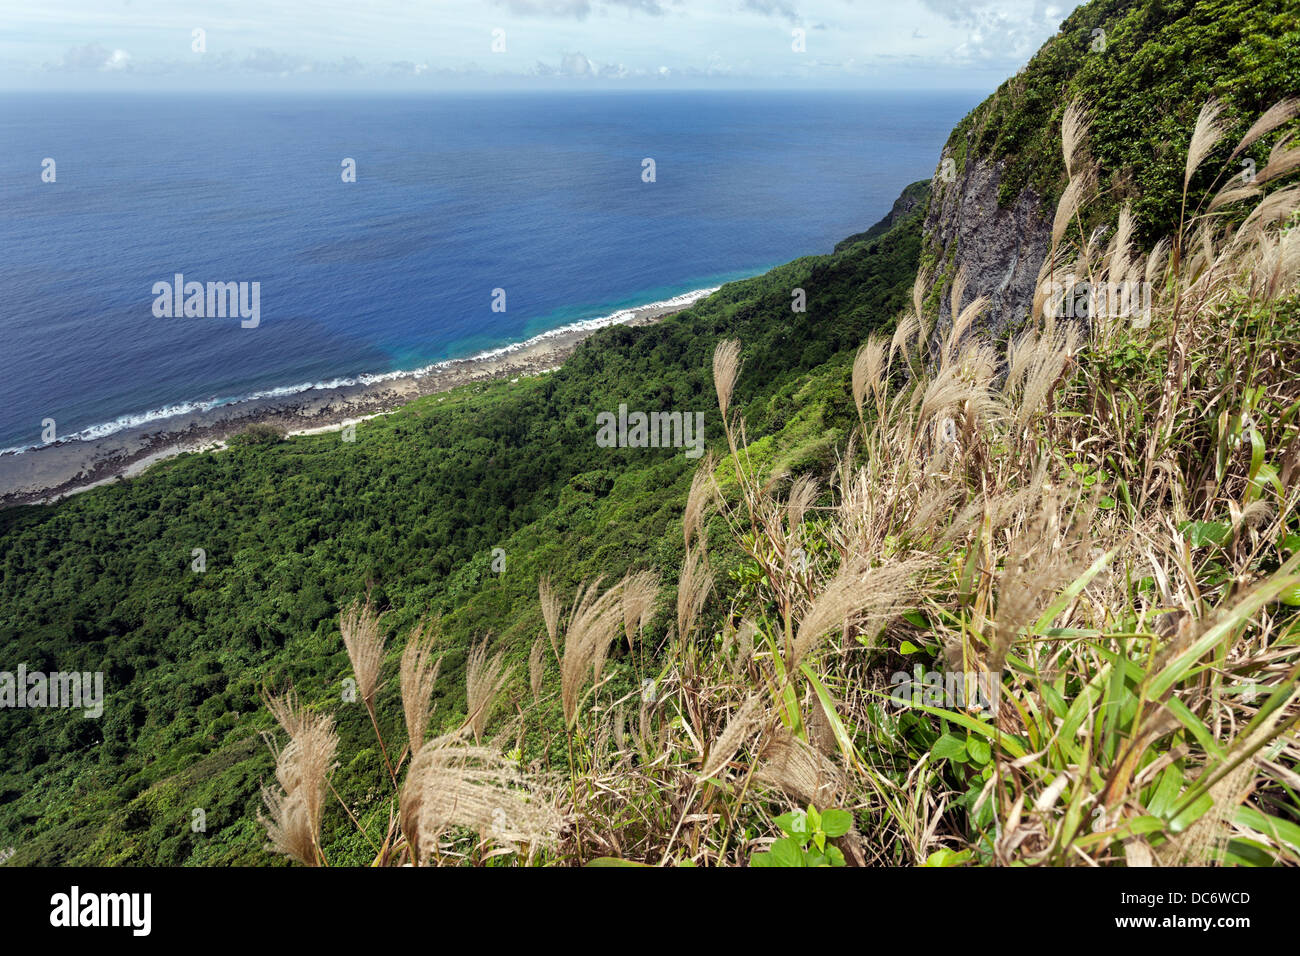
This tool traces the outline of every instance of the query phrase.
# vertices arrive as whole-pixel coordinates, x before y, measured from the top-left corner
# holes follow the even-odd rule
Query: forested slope
[[[340,608],[368,591],[395,634],[429,611],[444,614],[444,659],[435,721],[464,715],[464,658],[472,639],[488,634],[518,662],[541,623],[535,593],[539,574],[554,570],[564,586],[591,576],[619,577],[628,567],[663,569],[668,583],[681,559],[681,509],[695,464],[678,449],[606,449],[595,444],[595,413],[618,409],[704,411],[709,445],[723,441],[708,367],[718,338],[743,337],[750,376],[740,393],[755,438],[770,434],[791,464],[827,464],[851,417],[847,372],[851,352],[867,333],[888,323],[909,296],[920,242],[919,208],[885,235],[830,256],[805,257],[754,279],[729,284],[701,304],[651,327],[605,329],[587,340],[561,369],[548,375],[432,396],[358,427],[355,444],[332,434],[272,442],[248,441],[221,452],[181,456],[134,479],[89,491],[55,505],[0,511],[0,660],[32,669],[104,671],[105,715],[96,721],[63,711],[0,710],[0,846],[16,847],[15,863],[108,863],[267,862],[256,814],[273,765],[257,731],[268,726],[258,688],[294,685],[307,700],[336,700],[349,669],[337,629]],[[342,794],[359,800],[375,782],[360,705],[340,713],[346,750],[362,754],[335,779]],[[205,810],[207,832],[191,832],[191,812]],[[504,549],[505,573],[492,572],[492,548]],[[190,570],[195,547],[206,553],[206,572]],[[791,310],[796,288],[806,292],[806,312]]]

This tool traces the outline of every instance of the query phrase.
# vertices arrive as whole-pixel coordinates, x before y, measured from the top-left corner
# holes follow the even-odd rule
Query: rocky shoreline
[[[515,349],[452,361],[376,383],[310,389],[290,395],[247,400],[151,422],[96,439],[67,441],[0,456],[0,508],[33,504],[48,504],[81,491],[140,474],[152,464],[183,453],[218,450],[232,437],[264,423],[288,435],[337,429],[355,421],[392,412],[416,398],[479,382],[540,374],[559,367],[582,341],[603,326],[563,329],[534,339]],[[637,326],[650,324],[689,307],[714,290],[701,290],[693,300],[690,296],[626,311],[616,324]]]

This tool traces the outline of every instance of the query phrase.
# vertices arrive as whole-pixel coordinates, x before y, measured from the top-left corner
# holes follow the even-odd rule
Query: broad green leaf
[[[1272,867],[1277,864],[1270,850],[1254,841],[1239,839],[1231,839],[1226,847],[1222,858],[1219,862],[1226,866]]]
[[[934,759],[949,759],[964,762],[967,758],[965,741],[951,735],[945,734],[931,747],[931,754]]]
[[[774,821],[783,832],[790,836],[806,840],[809,834],[808,818],[805,812],[801,810],[796,810],[778,816]]]
[[[991,756],[991,747],[987,740],[977,736],[972,735],[967,737],[966,744],[966,749],[972,760],[976,763],[982,765],[988,762]]]
[[[1147,803],[1147,809],[1152,816],[1163,818],[1172,808],[1174,802],[1180,792],[1183,780],[1183,773],[1176,762],[1165,769],[1160,775],[1153,793]]]
[[[824,811],[822,815],[822,830],[829,837],[834,838],[839,837],[849,832],[854,822],[853,817],[848,811],[832,808]]]
[[[1179,530],[1185,535],[1189,546],[1195,549],[1215,545],[1222,545],[1229,535],[1231,528],[1227,523],[1212,521],[1192,521],[1183,523]]]
[[[1176,812],[1175,816],[1168,822],[1172,832],[1179,833],[1183,831],[1207,812],[1213,808],[1214,802],[1212,795],[1206,792],[1182,809]]]
[[[772,858],[772,865],[779,867],[801,867],[805,865],[803,852],[800,845],[790,838],[776,840],[773,844],[770,851]]]
[[[948,848],[944,848],[934,852],[928,857],[923,865],[927,867],[951,867],[960,865],[970,860],[971,850],[965,850],[958,852]]]
[[[1223,752],[1212,733],[1198,717],[1190,711],[1180,698],[1175,695],[1170,697],[1166,703],[1167,707],[1193,735],[1210,756],[1217,758],[1221,757]]]
[[[921,704],[909,704],[910,709],[932,714],[944,718],[965,728],[976,732],[991,740],[997,739],[1001,747],[1014,758],[1024,757],[1026,752],[1019,739],[1010,735],[1002,733],[995,727],[982,722],[967,714],[952,710]]]

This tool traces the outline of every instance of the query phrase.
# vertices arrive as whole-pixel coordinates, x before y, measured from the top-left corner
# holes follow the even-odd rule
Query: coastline
[[[290,436],[339,430],[349,424],[394,411],[417,398],[473,383],[541,374],[558,368],[584,339],[600,329],[614,325],[645,326],[686,309],[717,291],[710,287],[546,332],[521,342],[413,370],[363,376],[342,384],[328,383],[274,391],[235,402],[187,411],[115,430],[99,437],[76,439],[0,454],[0,508],[37,504],[49,504],[91,488],[138,475],[154,464],[183,453],[221,450],[229,439],[255,425],[267,424]]]

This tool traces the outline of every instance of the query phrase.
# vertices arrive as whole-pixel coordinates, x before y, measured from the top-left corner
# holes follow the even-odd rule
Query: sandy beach
[[[476,382],[533,375],[558,368],[582,340],[607,325],[647,325],[684,309],[715,291],[709,288],[660,303],[625,310],[603,320],[545,333],[516,346],[399,374],[379,382],[309,389],[284,396],[251,399],[156,420],[94,439],[65,441],[0,456],[0,508],[28,504],[47,504],[96,486],[136,476],[153,464],[182,453],[215,450],[225,447],[226,440],[258,424],[268,424],[289,436],[323,432],[395,410],[416,398]]]

